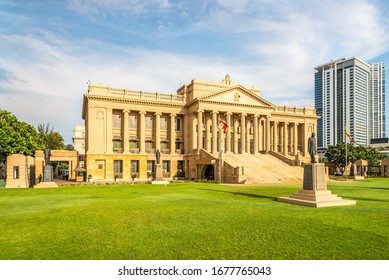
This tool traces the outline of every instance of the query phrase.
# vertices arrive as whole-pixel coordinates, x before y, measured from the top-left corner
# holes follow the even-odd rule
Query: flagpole
[[[347,171],[347,167],[348,163],[347,165],[348,153],[348,149],[347,140],[347,136],[345,139],[346,151],[345,156],[346,154],[345,163],[346,161],[345,169],[346,181],[348,180]]]

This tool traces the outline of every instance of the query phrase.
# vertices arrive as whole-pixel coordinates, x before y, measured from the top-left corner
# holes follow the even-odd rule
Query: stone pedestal
[[[304,174],[303,189],[296,193],[288,197],[281,197],[277,199],[278,201],[306,206],[317,207],[315,208],[324,207],[335,206],[352,205],[357,203],[353,200],[346,200],[341,198],[327,190],[325,176],[325,165],[322,163],[315,163],[313,164],[306,164],[304,167]]]
[[[53,167],[51,166],[44,166],[43,175],[43,181],[34,186],[34,188],[54,188],[59,186],[54,182],[53,181]]]
[[[163,178],[162,172],[162,168],[161,164],[156,164],[155,169],[155,180],[154,180],[150,183],[155,184],[168,184],[169,182],[170,181],[165,181]]]
[[[51,166],[44,166],[43,181],[44,182],[52,182],[53,180],[53,167]]]

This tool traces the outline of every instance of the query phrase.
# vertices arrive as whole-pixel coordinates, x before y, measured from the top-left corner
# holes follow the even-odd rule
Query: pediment
[[[258,106],[265,107],[275,107],[275,105],[266,100],[259,96],[253,93],[241,86],[236,86],[236,87],[225,90],[218,92],[199,98],[199,100],[212,102],[233,104],[240,105]]]

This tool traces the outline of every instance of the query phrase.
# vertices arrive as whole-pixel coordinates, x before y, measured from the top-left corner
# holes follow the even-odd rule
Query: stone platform
[[[331,191],[327,190],[316,190],[318,191],[310,190],[300,190],[300,191],[288,197],[281,197],[277,199],[278,201],[306,206],[314,207],[318,208],[323,207],[336,206],[353,205],[357,202],[353,200],[346,200],[341,198],[336,195],[331,193]]]
[[[288,197],[280,197],[276,200],[283,202],[319,208],[322,207],[337,206],[352,205],[356,204],[356,200],[346,200],[341,198],[336,195],[331,193],[327,188],[325,178],[325,169],[324,164],[318,163],[314,163],[312,164],[306,164],[304,167],[304,176],[303,189],[296,193]]]
[[[41,182],[36,185],[34,185],[34,188],[55,188],[59,186],[54,182]]]

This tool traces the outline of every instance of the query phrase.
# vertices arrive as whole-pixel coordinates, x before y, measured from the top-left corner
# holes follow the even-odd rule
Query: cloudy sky
[[[84,122],[81,117],[82,96],[87,90],[87,81],[104,84],[114,87],[174,94],[179,86],[194,79],[221,81],[228,72],[234,82],[260,88],[262,96],[277,105],[306,106],[313,107],[314,67],[332,59],[358,57],[368,62],[385,62],[389,66],[389,1],[383,0],[252,0],[89,0],[0,0],[0,108],[13,112],[19,119],[35,125],[50,122],[64,137],[66,143],[72,143],[73,127]]]

